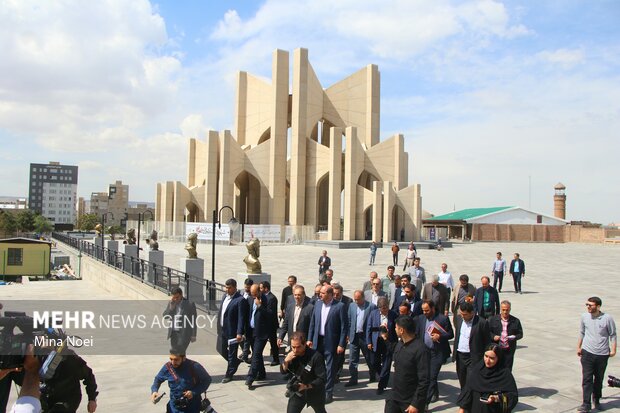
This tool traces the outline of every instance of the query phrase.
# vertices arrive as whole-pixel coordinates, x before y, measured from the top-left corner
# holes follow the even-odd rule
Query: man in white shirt
[[[446,263],[442,263],[441,266],[441,272],[438,273],[439,278],[439,282],[448,288],[448,294],[450,295],[452,291],[454,288],[454,284],[452,276],[453,275],[449,272],[447,270],[448,267]]]

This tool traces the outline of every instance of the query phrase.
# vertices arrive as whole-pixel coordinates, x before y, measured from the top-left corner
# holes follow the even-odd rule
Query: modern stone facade
[[[179,226],[164,223],[211,222],[213,211],[223,206],[231,206],[241,223],[289,225],[294,227],[311,226],[329,240],[353,240],[362,239],[385,240],[400,239],[402,229],[406,240],[418,240],[421,221],[421,197],[419,184],[408,185],[408,155],[404,150],[404,136],[399,134],[380,142],[380,75],[377,65],[369,65],[326,89],[320,83],[309,61],[307,49],[296,49],[293,54],[292,80],[289,76],[289,52],[274,50],[271,83],[245,72],[239,72],[235,119],[236,135],[227,130],[209,132],[205,140],[190,139],[187,184],[168,181],[157,185],[156,217],[161,227],[179,231]]]

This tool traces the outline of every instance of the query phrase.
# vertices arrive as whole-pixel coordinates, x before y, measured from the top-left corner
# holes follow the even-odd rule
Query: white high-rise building
[[[58,162],[49,162],[49,164],[30,164],[29,203],[29,208],[34,211],[39,213],[50,220],[54,225],[61,224],[70,225],[75,224],[76,220],[77,187],[78,181],[78,166],[62,165]]]

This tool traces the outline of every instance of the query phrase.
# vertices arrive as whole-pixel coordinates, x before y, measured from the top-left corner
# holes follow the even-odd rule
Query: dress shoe
[[[233,378],[227,376],[223,378],[221,383],[223,384],[231,382]]]
[[[273,360],[270,364],[270,366],[276,366],[280,365],[279,361]]]
[[[329,394],[326,394],[325,400],[325,404],[329,404],[333,402],[333,395],[331,393],[327,393]]]
[[[380,387],[379,387],[376,392],[377,395],[382,395],[385,391],[385,389]]]
[[[253,379],[249,378],[245,380],[245,385],[248,386],[252,385],[253,381]]]
[[[369,379],[369,383],[373,383],[377,381],[376,378],[377,377],[371,376]]]
[[[591,406],[588,404],[584,403],[579,407],[577,411],[581,413],[589,413],[591,410]]]
[[[247,358],[244,358],[241,360],[247,364],[251,364],[251,359],[246,357]]]
[[[600,401],[600,399],[594,399],[593,402],[593,409],[595,409],[599,411],[601,411],[606,410],[601,406]]]
[[[344,384],[344,387],[352,387],[357,385],[359,383],[356,381],[350,381],[352,380],[348,381],[348,382]]]

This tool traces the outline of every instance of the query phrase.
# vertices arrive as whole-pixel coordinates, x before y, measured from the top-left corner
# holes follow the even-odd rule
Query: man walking
[[[322,354],[325,360],[326,371],[325,402],[330,404],[333,400],[333,388],[335,383],[337,355],[343,354],[345,350],[346,340],[347,315],[343,303],[334,301],[333,287],[325,285],[321,288],[321,300],[316,302],[310,324],[308,339],[307,345]]]
[[[330,257],[327,256],[327,251],[323,250],[321,255],[318,260],[319,272],[319,283],[322,283],[322,277],[325,272],[325,271],[329,269],[331,265],[331,261]]]
[[[491,276],[492,274],[494,280],[493,283],[493,287],[497,289],[497,285],[499,280],[499,293],[502,289],[503,279],[505,273],[506,265],[506,261],[502,257],[502,253],[497,251],[496,258],[493,264],[492,269]]]
[[[365,334],[369,314],[377,307],[365,300],[362,290],[356,290],[354,293],[354,302],[350,304],[348,309],[349,329],[348,335],[349,343],[349,357],[350,361],[349,366],[350,378],[344,387],[349,387],[357,385],[358,381],[358,368],[361,351],[369,368],[370,382],[374,382],[376,378],[373,366],[370,361]]]
[[[477,315],[475,314],[473,306],[471,302],[464,302],[459,305],[458,312],[455,319],[455,331],[454,346],[452,356],[452,360],[456,362],[456,371],[461,390],[465,388],[468,370],[471,365],[474,365],[482,360],[485,348],[488,342],[488,332],[487,323]]]
[[[490,285],[490,278],[487,276],[482,276],[481,281],[481,287],[476,290],[474,300],[474,304],[477,314],[482,318],[487,319],[494,315],[499,314],[500,310],[500,305],[499,296],[496,289]]]
[[[489,319],[489,328],[491,337],[493,342],[497,343],[502,351],[505,366],[512,370],[517,343],[516,342],[523,338],[523,330],[519,319],[510,314],[511,308],[511,301],[503,300],[500,306],[500,315],[495,315]]]
[[[374,265],[376,256],[377,249],[377,245],[375,241],[372,241],[369,251],[370,251],[369,265]]]
[[[391,248],[393,259],[393,264],[394,266],[398,266],[398,256],[400,249],[400,248],[397,242],[395,240]]]
[[[241,360],[238,359],[237,354],[239,344],[243,339],[246,327],[246,321],[248,314],[248,302],[240,293],[237,289],[237,283],[233,278],[226,280],[225,284],[227,293],[222,302],[218,316],[218,352],[227,362],[227,369],[224,377],[221,383],[226,383],[231,382]]]
[[[268,304],[267,297],[260,292],[259,285],[252,285],[251,290],[251,296],[252,298],[249,311],[249,316],[246,339],[252,341],[252,353],[251,366],[248,372],[245,383],[251,391],[254,388],[252,383],[256,380],[265,380],[266,374],[263,357],[263,351],[269,338],[271,332],[272,316],[272,310]]]
[[[520,258],[520,254],[515,252],[514,258],[511,262],[509,271],[513,278],[515,293],[522,294],[521,285],[521,280],[525,275],[525,265],[524,261]]]
[[[278,314],[278,298],[271,292],[270,283],[267,281],[262,281],[259,285],[261,294],[264,294],[267,300],[266,304],[270,311],[271,322],[268,339],[270,346],[270,352],[272,359],[271,366],[275,366],[280,364],[279,357],[279,348],[277,344],[277,331],[279,327]]]
[[[600,410],[600,399],[602,395],[602,384],[609,357],[615,357],[617,340],[615,322],[611,316],[601,311],[602,300],[595,296],[588,298],[586,305],[587,313],[582,314],[580,325],[580,334],[577,347],[577,355],[581,358],[582,374],[583,403],[579,408],[578,412],[589,412],[592,406],[591,401],[592,397],[594,408]]]
[[[172,290],[172,296],[170,301],[163,313],[164,317],[169,318],[171,322],[168,331],[168,339],[170,339],[171,348],[174,348],[183,353],[185,353],[190,342],[195,342],[197,329],[196,322],[197,313],[195,304],[187,299],[183,297],[183,292],[181,288],[177,287]]]

